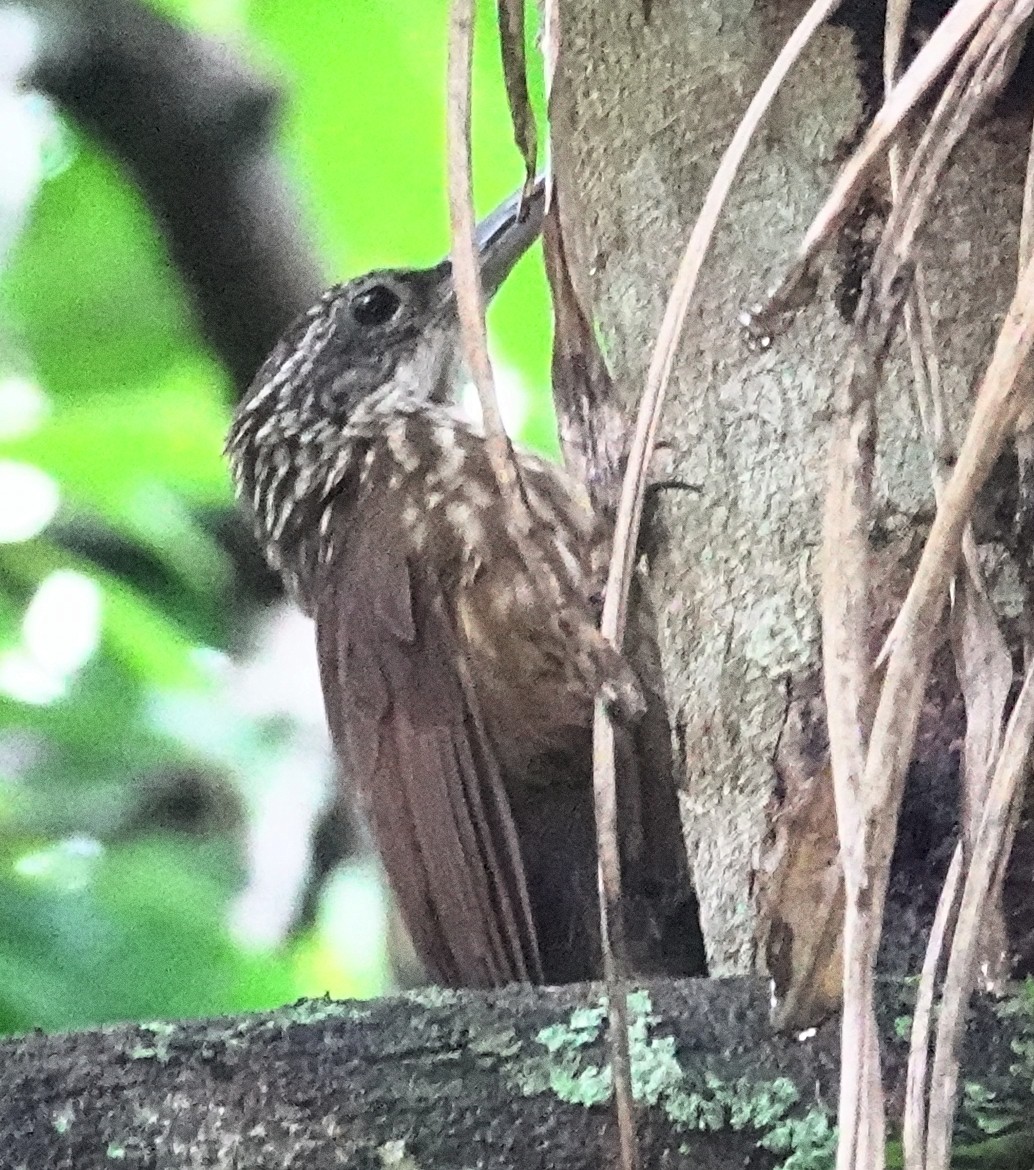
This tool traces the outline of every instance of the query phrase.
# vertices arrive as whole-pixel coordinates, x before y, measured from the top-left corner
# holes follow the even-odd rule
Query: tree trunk
[[[783,986],[806,975],[829,986],[816,997],[833,1002],[839,982],[838,939],[818,937],[840,914],[838,861],[821,696],[818,590],[821,526],[834,387],[843,367],[860,286],[867,267],[869,219],[885,206],[885,191],[873,188],[841,233],[836,255],[825,257],[819,287],[779,335],[752,347],[737,319],[781,277],[842,164],[881,99],[882,5],[844,8],[869,28],[822,28],[778,96],[745,159],[697,289],[661,427],[673,475],[690,489],[663,491],[646,544],[650,584],[659,616],[669,712],[681,752],[682,817],[712,975],[768,968]],[[637,402],[676,266],[719,160],[751,96],[807,5],[723,0],[682,5],[641,0],[561,0],[552,101],[554,160],[575,284],[600,333],[628,407]],[[1015,284],[1018,225],[1029,128],[1021,120],[995,114],[962,141],[936,203],[933,224],[921,241],[952,437],[958,443],[972,406],[971,393]],[[929,453],[914,408],[907,351],[900,339],[892,348],[881,393],[875,493],[881,511],[871,539],[878,594],[871,635],[876,650],[902,597],[933,509]],[[895,863],[903,896],[890,965],[902,972],[919,953],[953,837],[961,714],[951,661],[937,659],[910,785],[925,792],[914,811],[920,825]],[[1017,610],[1016,572],[999,531],[981,549],[999,618],[1007,624]]]

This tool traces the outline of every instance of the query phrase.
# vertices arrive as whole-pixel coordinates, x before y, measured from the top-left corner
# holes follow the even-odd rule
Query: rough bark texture
[[[769,924],[759,920],[756,879],[774,814],[784,796],[776,761],[780,735],[794,699],[813,695],[819,659],[818,554],[832,390],[849,340],[847,308],[865,256],[848,248],[829,258],[819,292],[769,348],[751,351],[736,320],[741,309],[761,299],[790,258],[872,106],[871,80],[879,53],[842,26],[822,30],[780,96],[747,157],[698,290],[661,433],[673,452],[673,474],[699,490],[665,492],[649,547],[652,588],[659,615],[670,714],[682,748],[683,821],[712,974],[750,970]],[[642,0],[568,0],[560,4],[559,63],[553,90],[553,138],[569,251],[580,295],[597,321],[627,404],[636,401],[680,253],[717,163],[758,83],[806,6],[803,2],[722,0],[643,6]],[[953,432],[957,438],[967,416],[972,378],[984,360],[1013,285],[1026,130],[991,120],[960,151],[942,188],[934,224],[923,245]],[[878,457],[882,591],[888,613],[932,506],[929,461],[913,411],[903,346],[889,362]],[[958,771],[948,747],[940,772]]]
[[[597,988],[535,989],[515,987],[493,994],[426,992],[369,1003],[304,1002],[268,1015],[176,1024],[127,1026],[55,1037],[36,1035],[0,1044],[0,1164],[15,1170],[96,1170],[113,1166],[141,1167],[354,1168],[400,1167],[593,1168],[609,1165],[615,1149],[612,1114],[595,1071],[605,1059]],[[837,1025],[832,1021],[807,1040],[778,1036],[767,1026],[768,992],[759,981],[731,980],[656,984],[649,988],[651,1013],[638,1013],[632,1051],[641,1082],[652,1084],[651,1103],[640,1111],[646,1164],[656,1167],[770,1166],[822,1139],[837,1077]],[[980,1039],[968,1072],[999,1088],[1009,1073],[1009,1028],[985,1009],[970,1031]],[[891,1041],[887,1075],[893,1094],[900,1092],[902,1044]],[[799,1100],[781,1111],[772,1102],[778,1077],[795,1084]],[[780,1128],[797,1135],[779,1157],[758,1145]]]

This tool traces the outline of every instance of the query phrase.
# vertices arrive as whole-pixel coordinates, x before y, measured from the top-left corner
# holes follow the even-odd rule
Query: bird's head
[[[314,474],[353,444],[372,437],[393,414],[449,399],[454,387],[459,338],[451,262],[447,259],[430,270],[379,270],[330,288],[313,307],[293,322],[262,366],[236,412],[226,446],[238,490],[259,515],[279,511],[290,496],[304,495]],[[476,235],[483,293],[489,300],[541,230],[545,186],[540,179],[529,198],[511,197],[478,225]]]

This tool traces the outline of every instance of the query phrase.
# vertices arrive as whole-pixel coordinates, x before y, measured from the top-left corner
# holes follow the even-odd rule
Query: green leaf
[[[27,227],[3,275],[4,306],[30,358],[36,376],[56,398],[80,403],[96,393],[124,393],[126,388],[156,382],[170,369],[198,361],[199,342],[187,297],[170,262],[160,233],[148,214],[141,196],[124,180],[117,166],[79,135],[76,161],[43,186]]]
[[[291,999],[296,989],[288,960],[245,955],[231,941],[223,923],[226,906],[240,876],[229,844],[156,837],[109,849],[89,886],[62,894],[36,881],[0,876],[0,1028],[10,1029],[35,1024],[48,1029],[80,1026],[129,1018],[186,1017],[272,1006]]]
[[[190,362],[166,369],[157,380],[134,388],[98,393],[77,403],[58,404],[52,419],[30,434],[0,443],[0,455],[34,464],[54,477],[67,497],[118,523],[134,521],[140,506],[140,494],[156,483],[165,483],[195,502],[230,503],[230,479],[221,453],[229,416],[219,400],[215,366],[198,354]]]
[[[138,592],[109,574],[78,558],[73,558],[43,539],[4,547],[0,553],[0,569],[23,590],[30,591],[51,572],[71,568],[95,580],[102,591],[102,644],[122,663],[142,680],[156,685],[177,686],[197,686],[205,679],[195,654],[196,646],[176,624]]]

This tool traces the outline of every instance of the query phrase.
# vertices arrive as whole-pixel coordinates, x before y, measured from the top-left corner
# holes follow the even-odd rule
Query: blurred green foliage
[[[239,612],[225,603],[233,566],[197,517],[200,509],[231,502],[221,451],[231,396],[224,373],[202,344],[189,304],[146,206],[118,169],[70,125],[55,124],[42,142],[43,174],[13,251],[0,259],[0,915],[0,1031],[259,1008],[309,994],[373,994],[384,987],[383,936],[368,871],[354,870],[332,886],[339,894],[307,935],[274,951],[247,951],[231,936],[227,917],[244,879],[246,822],[263,800],[261,777],[291,731],[263,726],[228,702],[218,663],[240,644]],[[444,138],[446,0],[151,0],[166,14],[224,38],[283,84],[287,105],[280,146],[329,277],[340,280],[372,266],[435,262],[447,249]],[[547,449],[555,442],[544,392],[548,359],[547,293],[538,261],[523,262],[491,313],[495,351],[532,394],[520,438]],[[521,180],[499,69],[494,7],[482,4],[476,61],[474,150],[479,210],[486,210]],[[157,824],[141,814],[148,791],[187,773],[233,789],[241,813],[186,832]],[[162,570],[160,588],[145,574],[133,583],[67,551],[54,532],[99,520]],[[541,113],[542,79],[532,76],[532,90]]]

